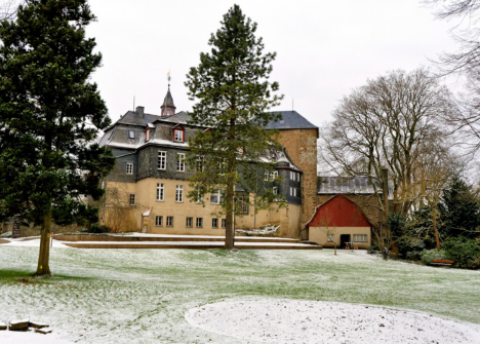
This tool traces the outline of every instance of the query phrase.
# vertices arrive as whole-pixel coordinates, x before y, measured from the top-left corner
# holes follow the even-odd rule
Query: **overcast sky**
[[[270,0],[217,0],[185,0],[177,1],[139,0],[90,0],[91,8],[99,20],[88,27],[88,35],[96,37],[98,50],[103,54],[103,65],[93,76],[109,109],[110,116],[114,121],[133,107],[133,96],[137,105],[145,106],[146,113],[158,114],[167,90],[167,71],[172,71],[171,91],[178,111],[190,111],[192,106],[186,95],[185,77],[190,67],[199,65],[199,52],[209,51],[208,38],[219,28],[222,17],[234,3],[239,4],[246,15],[258,24],[257,35],[263,37],[266,52],[277,51],[277,57],[273,64],[272,80],[278,81],[285,98],[278,110],[291,110],[294,98],[294,109],[318,126],[327,121],[343,96],[348,95],[353,88],[363,85],[367,79],[376,77],[394,69],[412,70],[416,68],[432,66],[430,61],[445,51],[454,51],[456,46],[449,34],[452,23],[435,20],[431,8],[426,8],[417,0],[302,0],[292,1]]]

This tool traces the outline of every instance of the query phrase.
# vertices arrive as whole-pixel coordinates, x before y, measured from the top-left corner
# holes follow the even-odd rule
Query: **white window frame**
[[[175,201],[179,203],[183,202],[183,185],[176,185],[176,188]]]
[[[218,189],[213,193],[211,194],[210,201],[211,204],[215,204],[217,205],[222,203],[223,199],[223,195],[222,190]],[[214,200],[214,196],[216,200],[215,202]]]
[[[129,205],[135,205],[136,203],[136,195],[134,194],[129,194]]]
[[[193,227],[193,217],[186,217],[186,227],[190,228]]]
[[[184,131],[180,129],[174,129],[174,142],[184,142]]]
[[[218,218],[212,218],[212,228],[218,228]]]
[[[221,228],[226,228],[226,219],[221,219]]]
[[[196,228],[203,228],[203,218],[201,217],[197,217],[196,220]]]
[[[328,234],[327,237],[327,241],[330,242],[335,242],[334,238],[334,234]]]
[[[176,171],[179,172],[185,172],[185,153],[177,153],[177,162]]]
[[[272,191],[274,195],[278,195],[279,193],[279,189],[276,185],[274,188],[273,186],[273,191]]]
[[[135,131],[131,130],[129,130],[128,133],[128,138],[131,139],[135,139]]]
[[[163,226],[163,216],[156,216],[155,225],[156,227],[160,227]]]
[[[174,217],[172,216],[167,216],[166,221],[166,226],[169,227],[173,227],[173,225]]]
[[[368,235],[366,234],[354,234],[353,237],[353,241],[356,242],[368,242]]]
[[[203,172],[204,168],[204,158],[200,156],[201,157],[197,157],[196,163],[195,167],[197,171]]]
[[[166,170],[167,164],[167,152],[165,151],[158,151],[158,162],[157,164],[158,170]]]
[[[165,191],[165,184],[161,183],[157,183],[157,196],[156,200],[159,201],[164,201]]]
[[[127,163],[126,166],[126,174],[131,175],[133,175],[133,171],[134,165],[133,163]]]

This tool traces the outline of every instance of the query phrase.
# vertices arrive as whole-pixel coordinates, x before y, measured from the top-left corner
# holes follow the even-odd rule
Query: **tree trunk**
[[[40,249],[39,257],[36,275],[38,276],[47,275],[51,274],[49,267],[49,250],[50,246],[51,226],[51,209],[49,209],[45,217],[41,228]]]
[[[225,249],[234,249],[234,213],[235,209],[234,200],[234,183],[230,183],[230,179],[227,185],[226,198],[226,221],[225,244]]]
[[[437,251],[440,251],[440,246],[439,237],[437,229],[436,213],[436,209],[432,207],[432,219],[434,230],[435,237],[436,241]]]

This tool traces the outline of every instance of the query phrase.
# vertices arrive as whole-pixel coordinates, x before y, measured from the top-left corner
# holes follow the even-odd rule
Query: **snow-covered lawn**
[[[294,250],[249,250],[230,252],[219,250],[94,250],[69,248],[56,245],[51,249],[51,269],[56,277],[49,279],[35,279],[28,276],[35,271],[39,247],[2,244],[0,248],[0,323],[16,318],[26,318],[50,324],[56,338],[78,343],[251,343],[255,341],[235,338],[235,333],[219,334],[191,325],[184,317],[190,309],[220,302],[290,299],[376,305],[413,310],[466,322],[480,324],[480,272],[434,268],[366,257],[349,251],[339,251],[336,257],[331,250],[298,251]],[[453,344],[445,339],[438,344]],[[251,332],[246,322],[244,331]],[[292,308],[290,313],[293,317],[296,311]],[[0,343],[4,342],[0,330]],[[336,310],[332,315],[340,315]]]
[[[480,326],[461,323],[423,313],[366,305],[313,301],[283,300],[262,300],[258,301],[249,301],[223,302],[197,307],[187,312],[186,318],[189,323],[205,330],[242,339],[265,343],[299,343],[373,344],[388,343],[392,344],[415,343],[446,343],[465,344],[480,343]]]

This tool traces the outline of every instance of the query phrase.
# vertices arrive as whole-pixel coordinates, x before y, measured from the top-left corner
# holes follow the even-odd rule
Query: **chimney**
[[[144,107],[142,106],[137,106],[135,111],[137,116],[141,118],[144,118]]]

